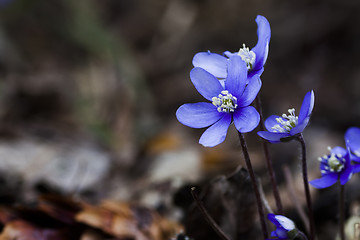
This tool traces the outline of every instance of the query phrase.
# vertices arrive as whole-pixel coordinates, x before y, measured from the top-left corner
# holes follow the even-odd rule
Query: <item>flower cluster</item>
[[[190,71],[190,77],[195,87],[202,96],[211,102],[204,102],[181,105],[176,113],[177,119],[183,124],[195,128],[202,128],[210,126],[202,135],[199,141],[203,146],[212,147],[217,145],[224,141],[228,128],[232,121],[239,132],[243,133],[252,131],[258,125],[260,118],[259,114],[254,107],[249,106],[253,101],[257,95],[261,86],[261,82],[258,75],[253,76],[246,85],[247,73],[246,63],[238,56],[233,56],[228,61],[228,74],[223,87],[216,77],[202,68],[196,67]]]
[[[360,133],[360,128],[352,127],[347,130],[345,134],[345,138],[347,149],[338,146],[333,148],[329,148],[330,154],[317,158],[320,162],[320,171],[322,176],[321,178],[310,181],[311,185],[317,188],[325,188],[335,184],[338,180],[342,186],[349,181],[353,173],[360,172],[360,164],[351,164],[354,163],[359,163],[359,159]]]
[[[267,60],[271,35],[270,24],[264,16],[257,16],[256,21],[258,28],[257,32],[258,38],[257,44],[251,49],[244,45],[236,52],[225,51],[222,55],[210,52],[198,52],[193,58],[192,62],[194,67],[190,73],[190,78],[195,88],[208,101],[184,104],[177,109],[176,116],[180,123],[193,128],[207,128],[200,138],[199,143],[206,147],[212,147],[221,143],[225,140],[229,126],[233,123],[240,133],[246,133],[254,130],[260,122],[260,113],[251,105],[259,93],[262,83],[260,78]],[[308,209],[310,230],[309,234],[311,240],[315,239],[315,227],[308,181],[307,176],[307,166],[305,142],[302,133],[309,123],[313,111],[315,98],[314,91],[310,90],[304,97],[300,110],[297,116],[295,108],[291,108],[285,113],[281,115],[273,115],[266,119],[265,124],[261,129],[267,131],[260,131],[256,134],[271,143],[287,142],[296,139],[301,144],[302,154],[302,167],[306,200]],[[352,175],[360,171],[360,128],[352,127],[347,130],[345,134],[346,148],[338,147],[330,149],[330,153],[319,158],[321,178],[310,181],[311,185],[317,188],[326,188],[338,182],[342,185],[349,181]],[[268,214],[268,218],[277,228],[271,234],[272,239],[294,239],[300,235],[303,239],[307,239],[305,235],[297,229],[293,221],[282,215]],[[243,135],[239,134],[244,156],[249,172],[253,171]],[[258,207],[264,238],[268,238],[261,202],[257,196]],[[275,200],[280,203],[280,197],[276,198],[276,182],[272,173],[270,159],[266,153],[267,164],[272,181]],[[254,192],[258,189],[256,184],[255,173],[251,173]],[[277,204],[278,209],[282,209],[281,204]],[[341,194],[343,194],[343,186],[341,186]],[[267,152],[266,145],[264,144],[265,152]]]
[[[345,149],[340,147],[336,147],[330,150],[330,154],[317,158],[320,162],[320,170],[322,177],[318,179],[313,180],[308,183],[317,188],[325,188],[330,186],[334,184],[339,180],[343,186],[351,177],[353,173],[353,167],[350,162],[350,156],[349,151]]]
[[[314,105],[314,92],[310,90],[305,96],[298,116],[295,115],[295,110],[296,109],[292,108],[288,110],[289,115],[283,114],[281,116],[273,115],[266,119],[265,124],[267,131],[262,131],[258,132],[258,135],[272,143],[276,143],[284,141],[288,141],[298,136],[305,128],[308,125],[310,118]]]
[[[255,108],[250,105],[256,97],[261,87],[261,83],[260,76],[267,58],[271,33],[269,23],[266,18],[259,15],[256,19],[258,26],[258,41],[255,47],[250,50],[245,45],[236,53],[232,53],[228,51],[224,52],[224,56],[209,52],[201,52],[196,54],[193,59],[194,68],[191,70],[190,75],[191,80],[198,92],[206,99],[210,101],[190,104],[185,104],[179,107],[176,113],[177,119],[184,125],[195,128],[202,128],[209,127],[202,135],[199,141],[203,146],[212,147],[217,145],[224,141],[229,125],[233,122],[237,130],[242,133],[250,132],[258,126],[260,119],[259,114]]]
[[[264,70],[264,65],[266,62],[268,56],[270,37],[271,39],[271,32],[270,25],[266,18],[260,15],[256,17],[256,22],[258,26],[257,34],[258,36],[258,41],[255,47],[250,50],[244,43],[243,47],[237,52],[224,51],[224,56],[214,53],[209,52],[211,51],[197,53],[194,57],[192,62],[195,67],[200,67],[204,69],[212,74],[216,77],[222,79],[227,78],[228,71],[227,70],[227,60],[233,56],[240,56],[242,60],[246,63],[246,67],[249,72],[249,77],[256,75],[261,75]]]

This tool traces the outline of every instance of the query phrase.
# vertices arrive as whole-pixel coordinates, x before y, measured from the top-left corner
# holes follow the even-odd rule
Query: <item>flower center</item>
[[[324,165],[325,163],[325,171],[322,171],[322,173],[326,173],[327,171],[334,172],[340,172],[344,169],[345,165],[344,167],[345,160],[346,161],[342,155],[338,154],[331,153],[330,155],[324,155],[324,156],[319,158],[319,162],[320,160]]]
[[[256,56],[256,54],[243,44],[243,47],[239,50],[238,54],[242,59],[246,63],[248,71],[249,70],[251,70],[255,62]]]
[[[292,109],[288,109],[288,111],[289,115],[283,114],[282,113],[282,117],[276,118],[276,120],[279,124],[272,126],[273,132],[277,132],[282,133],[288,132],[298,124],[298,116],[295,115],[295,110],[293,107]]]
[[[227,90],[223,90],[217,97],[213,97],[212,100],[212,104],[218,108],[216,109],[220,112],[234,112],[237,106],[237,98],[233,96]]]

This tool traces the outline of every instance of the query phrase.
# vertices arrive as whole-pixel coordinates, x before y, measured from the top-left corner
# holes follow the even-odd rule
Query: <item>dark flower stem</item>
[[[203,216],[210,226],[218,235],[221,239],[226,240],[231,240],[221,229],[211,216],[209,214],[200,200],[195,192],[195,187],[192,187],[191,190],[192,197],[193,197],[195,201]]]
[[[262,230],[264,238],[265,239],[269,238],[268,237],[268,233],[267,226],[265,220],[265,216],[262,202],[261,197],[255,175],[252,166],[250,159],[246,142],[244,137],[242,133],[238,132],[239,137],[243,152],[244,157],[247,167],[251,179],[253,190],[255,194],[260,220]]]
[[[272,187],[273,194],[275,199],[277,209],[277,213],[281,215],[283,214],[283,209],[281,200],[278,188],[274,171],[273,166],[272,160],[270,156],[269,148],[269,144],[268,142],[263,140],[262,143],[264,151],[267,167]],[[262,107],[261,100],[259,95],[258,94],[255,101],[256,107],[260,115],[260,123],[259,127],[261,131],[265,131],[265,127],[264,118],[262,112]]]
[[[308,179],[307,169],[306,152],[306,145],[304,140],[302,134],[300,134],[297,139],[300,142],[302,150],[302,167],[303,177],[304,187],[306,198],[307,205],[308,209],[308,213],[310,224],[310,240],[315,240],[315,230],[314,217],[313,212],[311,199],[309,186]]]
[[[340,238],[341,240],[345,240],[344,223],[344,215],[345,211],[344,206],[344,200],[345,196],[344,189],[344,185],[341,185],[340,181],[339,183],[339,187],[340,185],[339,192],[339,226]]]

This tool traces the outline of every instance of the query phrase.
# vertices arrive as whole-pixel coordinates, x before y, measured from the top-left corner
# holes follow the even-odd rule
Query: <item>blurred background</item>
[[[311,122],[304,134],[308,149],[308,161],[311,179],[319,177],[317,157],[328,153],[327,146],[344,146],[343,135],[349,126],[360,126],[360,14],[360,3],[356,0],[285,1],[281,0],[262,1],[168,0],[90,0],[86,1],[2,0],[0,4],[0,141],[0,203],[33,203],[41,193],[53,193],[75,197],[94,203],[107,199],[136,202],[158,210],[168,217],[182,223],[186,222],[186,212],[192,200],[188,190],[190,185],[205,186],[214,176],[231,174],[239,164],[244,164],[235,128],[231,127],[225,142],[214,148],[205,148],[197,143],[203,130],[187,128],[176,121],[175,112],[182,103],[204,101],[190,82],[191,59],[197,52],[210,50],[220,54],[227,50],[235,53],[244,43],[251,49],[257,41],[255,17],[260,14],[269,20],[272,32],[269,55],[262,78],[263,85],[260,93],[265,117],[286,112],[290,107],[295,107],[298,114],[304,94],[313,88],[315,95],[315,106]],[[298,142],[270,146],[282,198],[287,213],[303,228],[299,215],[295,208],[282,167],[288,165],[292,176],[295,194],[303,204]],[[336,230],[337,191],[335,187],[319,191],[312,188],[318,230],[322,239],[332,239]],[[246,135],[254,167],[262,182],[270,207],[275,206],[270,189],[260,140],[255,131]],[[347,218],[353,216],[359,200],[359,180],[356,175],[349,184],[347,199]]]

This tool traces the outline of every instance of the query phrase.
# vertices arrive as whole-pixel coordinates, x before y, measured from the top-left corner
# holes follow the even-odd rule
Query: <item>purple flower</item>
[[[275,239],[280,239],[285,240],[290,239],[294,239],[297,234],[298,231],[294,222],[288,218],[284,216],[280,215],[276,215],[271,213],[268,214],[268,219],[276,226],[276,230],[271,232],[271,237],[278,237]]]
[[[199,141],[203,146],[212,147],[217,145],[224,141],[229,126],[233,120],[237,130],[243,133],[252,131],[259,123],[260,117],[255,108],[249,105],[253,102],[261,87],[261,82],[258,75],[253,76],[250,82],[246,85],[247,75],[247,71],[245,62],[241,60],[240,56],[232,56],[228,62],[228,74],[224,86],[221,85],[217,78],[207,71],[198,67],[194,68],[190,73],[191,80],[195,87],[201,95],[213,103],[205,102],[186,104],[180,106],[176,113],[177,119],[184,125],[194,128],[204,128],[210,126],[202,135]]]
[[[314,103],[314,92],[310,91],[305,95],[300,111],[299,116],[295,116],[295,109],[293,108],[288,110],[289,115],[284,114],[281,116],[273,115],[266,119],[265,124],[267,131],[262,131],[258,132],[259,136],[273,143],[277,143],[291,140],[301,134],[302,132],[308,124],[313,109]]]
[[[352,127],[348,129],[345,134],[345,140],[347,144],[347,145],[350,149],[350,154],[351,160],[356,162],[359,163],[360,163],[360,128],[356,127]]]
[[[322,176],[321,178],[310,181],[309,183],[316,188],[325,188],[335,184],[339,179],[342,186],[348,181],[349,181],[352,175],[357,169],[354,169],[353,165],[351,165],[350,156],[349,150],[347,150],[341,147],[336,147],[330,150],[330,154],[319,157],[321,174]]]
[[[264,70],[263,67],[267,59],[268,55],[269,45],[271,34],[270,24],[265,17],[258,15],[256,19],[256,22],[258,26],[257,34],[258,36],[258,41],[255,47],[250,50],[243,43],[243,47],[237,52],[232,53],[228,51],[224,52],[224,56],[215,53],[207,52],[200,52],[195,55],[192,62],[193,62],[194,67],[200,67],[204,69],[216,77],[220,79],[225,79],[227,76],[227,61],[231,56],[238,55],[244,61],[249,72],[248,77],[250,78],[255,75],[261,75]]]

